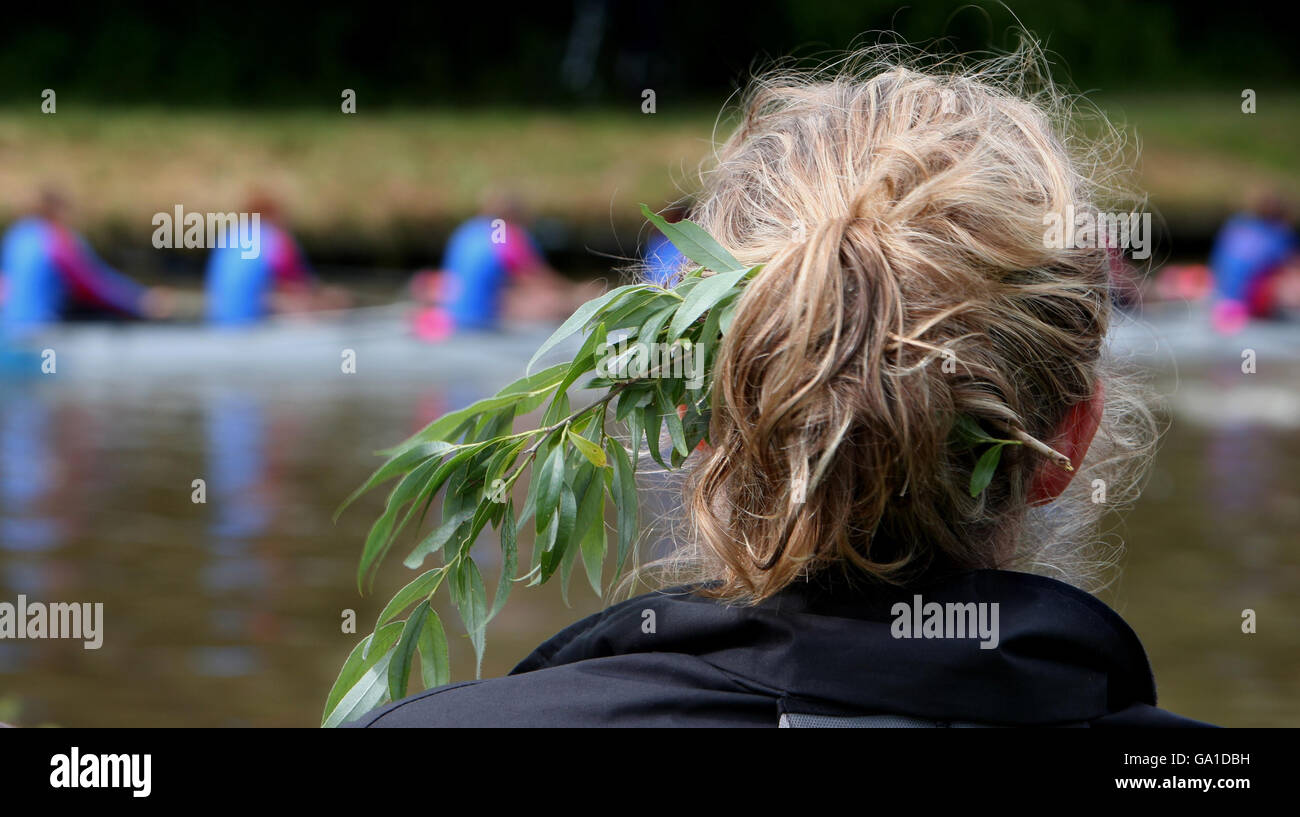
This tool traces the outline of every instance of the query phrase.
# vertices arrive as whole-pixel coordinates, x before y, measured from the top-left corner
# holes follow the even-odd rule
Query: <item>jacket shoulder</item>
[[[589,659],[497,678],[461,683],[426,691],[374,711],[348,726],[373,728],[390,727],[578,727],[777,726],[778,716],[775,699],[738,681],[696,657],[679,654],[641,653]]]

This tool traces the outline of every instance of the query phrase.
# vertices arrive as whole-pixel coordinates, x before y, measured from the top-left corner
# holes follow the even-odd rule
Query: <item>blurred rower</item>
[[[460,225],[451,235],[444,254],[443,270],[436,273],[420,273],[414,283],[416,299],[427,305],[416,313],[414,326],[417,336],[434,341],[459,330],[495,330],[503,319],[519,321],[550,321],[565,318],[578,304],[598,294],[599,286],[591,284],[574,285],[559,275],[546,262],[536,244],[523,225],[524,220],[520,204],[507,196],[486,197],[482,214]]]
[[[1271,318],[1277,315],[1277,286],[1279,274],[1292,259],[1296,250],[1296,237],[1287,222],[1286,210],[1280,198],[1271,193],[1256,194],[1250,211],[1233,216],[1222,228],[1217,236],[1210,260],[1217,299],[1213,314],[1214,328],[1226,333],[1237,331],[1251,318]]]
[[[7,335],[21,334],[70,319],[91,317],[144,318],[163,318],[171,313],[174,299],[170,291],[162,288],[147,288],[120,274],[101,261],[84,239],[68,226],[69,202],[56,192],[48,190],[42,192],[34,212],[11,226],[0,245],[0,326]]]
[[[257,323],[274,313],[307,311],[313,309],[343,308],[350,301],[341,290],[320,286],[297,242],[281,225],[279,206],[273,199],[260,194],[252,196],[246,206],[246,212],[258,214],[258,256],[245,259],[243,249],[234,241],[228,243],[232,246],[215,248],[210,252],[206,273],[207,316],[210,323],[225,326],[244,326]]]

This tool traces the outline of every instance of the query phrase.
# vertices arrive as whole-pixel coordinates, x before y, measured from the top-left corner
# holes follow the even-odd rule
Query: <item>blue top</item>
[[[17,222],[6,232],[0,250],[0,274],[3,280],[2,305],[0,309],[0,323],[6,334],[15,334],[57,322],[66,316],[71,307],[84,307],[103,312],[137,316],[144,288],[111,269],[97,257],[86,242],[71,231],[45,219],[30,216]]]
[[[672,287],[686,260],[685,256],[662,234],[657,234],[649,240],[645,254],[647,280],[662,287]]]
[[[1248,301],[1253,287],[1260,279],[1276,269],[1296,247],[1295,236],[1287,225],[1248,214],[1238,214],[1229,220],[1219,232],[1211,257],[1210,264],[1215,280],[1216,291],[1221,299]]]
[[[444,255],[443,267],[446,273],[447,301],[446,308],[457,328],[486,329],[495,326],[500,316],[502,295],[510,277],[525,273],[531,266],[541,265],[541,256],[531,238],[522,228],[487,216],[473,218],[459,226],[450,237]]]
[[[228,326],[239,326],[258,322],[270,313],[270,295],[279,284],[309,282],[311,277],[297,245],[287,233],[272,224],[261,222],[258,227],[257,246],[259,250],[257,257],[244,258],[245,250],[236,242],[231,242],[232,246],[213,249],[209,256],[206,273],[207,318],[211,323]]]
[[[48,249],[52,244],[51,230],[44,221],[29,217],[13,225],[6,234],[0,252],[0,269],[4,275],[3,323],[6,329],[37,326],[58,321],[61,317],[65,288],[55,261]]]

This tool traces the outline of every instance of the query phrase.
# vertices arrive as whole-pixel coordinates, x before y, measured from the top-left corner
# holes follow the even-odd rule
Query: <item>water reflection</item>
[[[237,642],[230,646],[200,646],[195,648],[191,664],[199,674],[221,677],[244,675],[260,670],[262,665],[250,642],[263,643],[273,640],[278,626],[270,602],[275,589],[271,579],[273,556],[268,550],[258,551],[258,542],[268,531],[273,520],[275,489],[268,464],[269,458],[266,409],[261,395],[222,386],[205,392],[203,406],[208,523],[205,541],[208,557],[199,578],[206,598],[213,600],[208,615],[212,637]]]
[[[41,401],[33,395],[15,391],[7,393],[0,403],[0,506],[5,510],[0,519],[0,547],[10,551],[46,551],[56,546],[60,538],[60,522],[45,505],[54,499],[56,475],[59,459],[54,448],[55,438],[50,429],[52,419]]]

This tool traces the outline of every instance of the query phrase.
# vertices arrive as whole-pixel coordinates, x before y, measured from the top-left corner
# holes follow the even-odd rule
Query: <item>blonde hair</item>
[[[744,263],[765,265],[743,295],[715,363],[708,450],[687,471],[682,547],[671,557],[651,566],[671,579],[709,582],[706,594],[754,603],[819,570],[836,566],[901,584],[932,568],[1006,568],[1036,571],[1095,587],[1111,557],[1094,539],[1100,514],[1135,497],[1156,434],[1151,413],[1104,353],[1110,315],[1108,250],[1047,246],[1044,217],[1051,213],[1089,214],[1116,200],[1117,132],[1101,118],[1103,138],[1079,138],[1076,104],[1052,85],[1033,41],[1013,54],[973,64],[928,63],[895,46],[873,48],[810,74],[780,71],[756,80],[743,100],[741,123],[719,149],[691,216]],[[1088,457],[1065,495],[1042,507],[1029,507],[1030,487],[1038,467],[1055,467],[1023,446],[1008,446],[990,486],[974,499],[968,490],[978,453],[953,445],[953,425],[963,413],[990,429],[1017,428],[1040,440],[1052,440],[1071,407],[1090,398],[1100,380],[1107,387],[1103,421]],[[1107,502],[1091,501],[1096,479],[1102,479]]]

